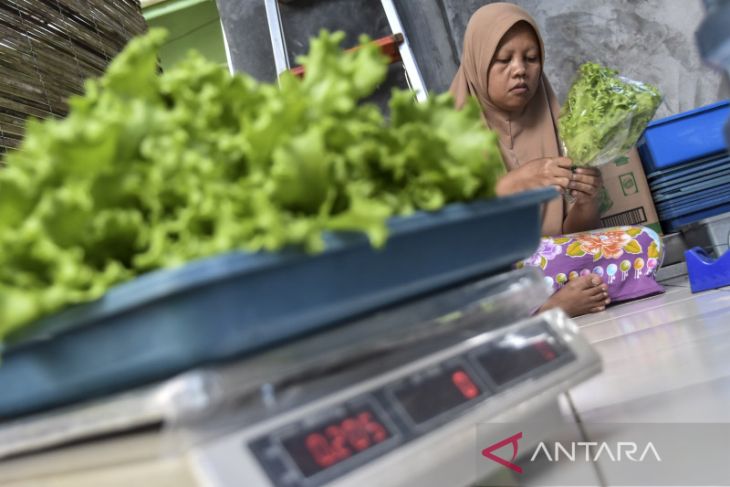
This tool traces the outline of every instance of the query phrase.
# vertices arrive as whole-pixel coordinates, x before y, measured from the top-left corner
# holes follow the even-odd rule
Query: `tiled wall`
[[[730,87],[722,75],[704,64],[699,54],[694,35],[705,14],[702,0],[513,0],[533,15],[541,28],[546,48],[546,72],[562,101],[568,90],[576,68],[585,61],[597,61],[615,68],[627,77],[652,83],[658,86],[665,95],[665,100],[656,117],[662,117],[730,97]],[[445,16],[454,38],[459,39],[455,46],[461,54],[461,38],[471,13],[489,1],[482,0],[442,0]]]

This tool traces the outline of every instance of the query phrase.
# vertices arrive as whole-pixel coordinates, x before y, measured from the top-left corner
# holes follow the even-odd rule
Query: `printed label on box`
[[[616,158],[613,162],[614,162],[615,166],[622,166],[628,164],[630,161],[629,157],[625,156],[621,156]]]
[[[627,196],[638,193],[638,186],[633,172],[619,175],[619,179],[624,196]]]

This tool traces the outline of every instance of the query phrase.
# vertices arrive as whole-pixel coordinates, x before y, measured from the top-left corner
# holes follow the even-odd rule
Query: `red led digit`
[[[542,341],[535,344],[534,346],[543,357],[546,361],[550,361],[556,358],[556,353],[546,342]]]
[[[326,428],[325,431],[326,436],[331,440],[331,446],[338,462],[352,455],[351,451],[346,447],[346,437],[342,429],[338,425],[333,425]]]
[[[466,399],[472,399],[477,396],[478,396],[480,391],[467,374],[463,370],[458,370],[452,374],[452,382],[459,390]]]
[[[325,468],[330,466],[338,461],[337,456],[333,450],[325,437],[318,433],[313,433],[306,436],[305,443],[306,447],[312,457],[319,466]]]
[[[347,438],[350,445],[358,451],[366,450],[371,445],[368,432],[359,422],[352,418],[348,418],[342,422],[342,428]]]
[[[368,433],[375,443],[381,442],[385,440],[389,437],[388,433],[382,425],[376,421],[372,421],[371,413],[367,412],[363,412],[358,415],[358,420],[361,425]]]

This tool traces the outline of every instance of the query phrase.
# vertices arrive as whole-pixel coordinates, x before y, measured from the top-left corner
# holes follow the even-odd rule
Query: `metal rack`
[[[396,47],[398,51],[398,57],[391,56],[391,62],[401,62],[403,67],[409,87],[413,90],[418,101],[424,101],[427,96],[427,88],[412,50],[402,23],[395,5],[392,0],[381,0],[381,5],[391,31],[390,35],[376,40],[386,53],[391,53]],[[268,25],[277,75],[292,68],[290,61],[291,55],[287,46],[287,39],[282,20],[282,13],[277,0],[264,0]],[[291,1],[285,3],[296,3]]]

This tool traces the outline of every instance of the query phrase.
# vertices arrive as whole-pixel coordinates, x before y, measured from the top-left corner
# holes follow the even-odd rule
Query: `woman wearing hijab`
[[[543,238],[537,253],[523,263],[541,268],[555,292],[541,310],[560,307],[572,316],[601,311],[613,301],[626,300],[663,291],[653,278],[653,273],[660,263],[662,251],[660,237],[649,228],[629,227],[586,233],[600,226],[597,194],[602,185],[600,172],[594,168],[572,168],[572,161],[562,155],[558,135],[559,103],[543,71],[544,48],[538,27],[530,15],[518,6],[507,3],[493,3],[480,8],[471,18],[466,29],[461,65],[450,87],[459,108],[471,97],[476,98],[482,109],[482,117],[487,127],[497,133],[507,173],[497,184],[497,195],[502,196],[550,185],[571,196],[570,203],[560,197],[546,204],[543,215]]]

